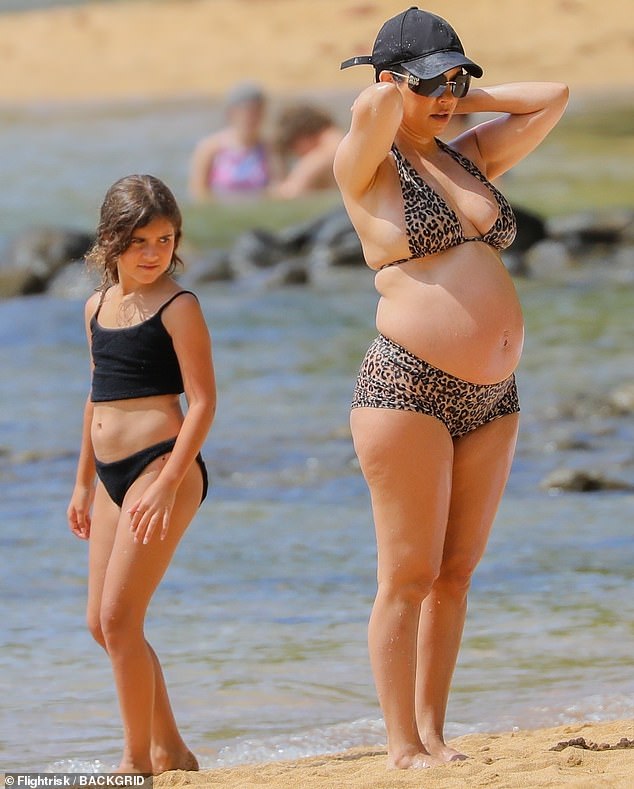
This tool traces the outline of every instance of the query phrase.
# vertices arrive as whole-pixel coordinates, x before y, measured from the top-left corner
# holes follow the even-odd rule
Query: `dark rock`
[[[197,258],[186,264],[184,272],[178,276],[179,282],[186,287],[193,287],[197,285],[211,282],[228,281],[234,279],[234,273],[230,262],[229,255],[225,250],[212,250],[202,258]]]
[[[634,487],[625,481],[621,480],[608,479],[600,472],[563,468],[552,471],[540,484],[541,489],[575,492],[592,492],[610,490],[630,491],[634,489]]]
[[[330,211],[317,217],[284,229],[278,234],[278,241],[285,248],[288,253],[298,253],[304,251],[314,244],[322,228],[332,222],[337,220],[343,212],[347,220],[347,215],[343,207],[338,207]]]
[[[317,265],[327,266],[364,265],[365,262],[360,240],[345,211],[343,209],[336,214],[331,215],[330,219],[321,226],[315,235],[311,254],[312,262]]]
[[[296,258],[283,261],[277,264],[270,273],[265,276],[264,281],[265,288],[273,288],[283,286],[289,286],[304,285],[309,282],[309,276],[305,260],[301,258]]]
[[[513,209],[517,222],[517,233],[514,241],[510,248],[511,252],[520,253],[524,252],[547,237],[546,222],[540,217],[527,209],[514,205]]]
[[[236,240],[228,253],[229,262],[234,273],[240,276],[248,276],[258,269],[269,268],[280,262],[287,255],[285,246],[274,233],[259,229],[254,229],[240,235]]]
[[[634,218],[632,212],[625,210],[611,209],[610,211],[584,212],[563,217],[556,217],[547,221],[548,236],[563,241],[571,251],[576,252],[585,248],[600,245],[614,245],[625,241],[627,235],[632,233],[632,225]]]
[[[82,232],[46,227],[36,227],[22,232],[12,239],[7,250],[0,263],[0,295],[5,297],[45,292],[49,282],[56,273],[71,261],[81,259],[89,249],[93,241],[93,236]]]

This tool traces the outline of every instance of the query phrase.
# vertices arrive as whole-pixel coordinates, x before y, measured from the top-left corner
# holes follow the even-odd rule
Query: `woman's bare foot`
[[[172,770],[199,771],[199,764],[194,754],[189,749],[185,748],[183,750],[174,753],[163,750],[153,749],[152,756],[152,768],[155,775]]]
[[[468,760],[468,756],[447,745],[442,738],[434,737],[429,737],[424,740],[427,751],[436,759],[441,763],[447,763]]]
[[[388,754],[388,769],[425,769],[441,765],[444,762],[424,750],[417,749],[413,749],[402,751],[396,755]]]

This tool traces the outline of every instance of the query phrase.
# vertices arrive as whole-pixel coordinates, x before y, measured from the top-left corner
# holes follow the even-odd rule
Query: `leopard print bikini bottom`
[[[352,408],[368,407],[412,411],[432,416],[444,423],[452,437],[458,437],[502,416],[519,412],[520,408],[514,374],[499,383],[480,385],[466,381],[445,372],[427,363],[383,335],[379,335],[371,345],[361,365],[354,392]]]

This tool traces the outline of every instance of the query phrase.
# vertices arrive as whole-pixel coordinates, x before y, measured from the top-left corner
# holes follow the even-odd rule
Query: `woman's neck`
[[[432,157],[438,152],[438,146],[436,138],[431,132],[423,132],[403,124],[400,128],[396,136],[395,141],[398,147],[406,150],[410,149],[415,151],[423,157]]]

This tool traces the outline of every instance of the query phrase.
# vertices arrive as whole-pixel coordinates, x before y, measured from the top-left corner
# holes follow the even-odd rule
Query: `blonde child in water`
[[[75,485],[67,513],[70,528],[78,538],[89,540],[88,625],[95,640],[106,650],[112,664],[124,730],[124,749],[118,771],[155,774],[172,769],[198,769],[196,758],[183,741],[174,718],[159,660],[143,634],[146,609],[183,535],[207,491],[207,475],[200,451],[214,417],[216,398],[210,336],[196,295],[180,288],[171,275],[180,262],[177,252],[182,226],[181,214],[171,191],[156,177],[134,174],[117,181],[108,191],[102,205],[97,240],[87,259],[102,272],[101,286],[85,303],[85,321],[92,368],[92,388],[85,407],[82,440]],[[181,411],[180,394],[185,392],[187,411]]]

